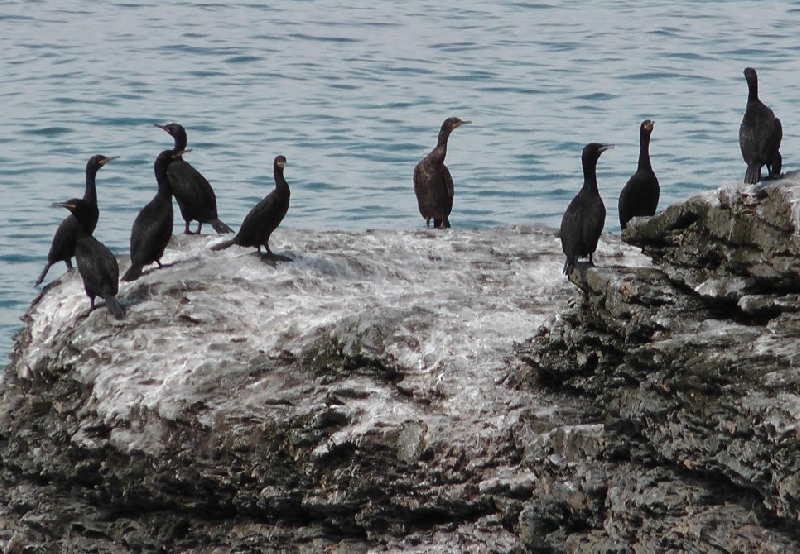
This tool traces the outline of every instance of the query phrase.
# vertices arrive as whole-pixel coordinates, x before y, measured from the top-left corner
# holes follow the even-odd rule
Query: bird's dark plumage
[[[655,123],[650,120],[644,120],[640,126],[640,151],[637,169],[623,188],[619,197],[618,207],[621,229],[625,229],[629,220],[636,216],[651,216],[655,214],[658,204],[660,193],[659,182],[651,166],[649,150],[651,134]]]
[[[178,204],[182,217],[185,221],[185,234],[192,234],[189,228],[190,222],[194,220],[198,221],[196,235],[200,233],[203,223],[208,223],[220,234],[233,232],[233,230],[218,218],[216,196],[211,185],[205,177],[189,163],[180,157],[169,165],[168,174],[172,193]],[[186,152],[187,138],[186,130],[179,124],[173,122],[165,125],[155,124],[155,126],[164,130],[174,138],[174,152]]]
[[[419,210],[428,227],[433,219],[435,228],[450,228],[449,216],[453,207],[454,185],[452,177],[444,162],[447,151],[448,139],[452,131],[462,125],[472,123],[468,121],[464,121],[456,117],[450,117],[444,121],[439,132],[437,145],[430,153],[415,166],[413,175],[414,189],[418,202]]]
[[[212,250],[221,250],[235,244],[246,247],[257,247],[260,256],[262,245],[267,249],[263,257],[289,262],[289,258],[272,253],[269,246],[269,239],[272,233],[279,225],[288,211],[290,198],[290,189],[284,177],[284,167],[286,163],[286,158],[280,154],[274,160],[274,178],[276,187],[250,211],[243,221],[238,232],[235,237],[213,246]]]
[[[116,297],[119,284],[119,270],[117,260],[107,247],[92,236],[90,229],[96,224],[97,218],[94,212],[96,208],[91,202],[84,199],[73,199],[53,205],[68,208],[78,223],[78,235],[75,253],[77,265],[83,281],[86,294],[90,299],[92,311],[95,307],[95,297],[99,296],[103,298],[109,311],[118,319],[124,319],[124,312]]]
[[[154,163],[154,172],[158,187],[158,191],[154,198],[140,211],[133,223],[130,240],[130,249],[131,265],[121,280],[134,281],[140,277],[144,266],[154,262],[161,268],[160,260],[172,235],[173,225],[173,217],[172,196],[167,172],[169,167],[182,153],[171,150],[161,152]]]
[[[563,268],[564,274],[569,275],[579,257],[587,256],[592,264],[592,255],[596,250],[598,241],[605,222],[606,210],[598,190],[596,174],[596,165],[601,153],[614,146],[592,142],[585,146],[582,153],[582,161],[584,177],[584,182],[582,188],[569,204],[562,218],[560,229],[560,236],[563,251],[566,256],[566,261]]]
[[[747,165],[744,182],[752,184],[758,182],[761,178],[761,167],[766,165],[770,179],[781,175],[782,158],[780,152],[780,145],[782,138],[782,127],[781,123],[772,110],[761,102],[758,96],[758,83],[756,70],[748,66],[743,72],[748,85],[748,98],[744,115],[739,130],[739,142],[742,156]]]
[[[35,286],[39,285],[45,278],[51,266],[60,261],[65,261],[68,270],[72,269],[71,258],[75,255],[79,226],[75,216],[71,213],[59,225],[53,238],[46,265],[35,282]],[[101,155],[95,155],[88,159],[86,166],[86,186],[83,200],[88,201],[88,211],[85,223],[89,233],[93,233],[99,218],[99,211],[97,206],[96,185],[96,174],[98,170],[110,161],[118,156],[108,157]]]

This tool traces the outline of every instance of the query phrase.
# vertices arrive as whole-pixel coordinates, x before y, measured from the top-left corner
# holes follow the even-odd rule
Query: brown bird
[[[444,120],[439,133],[436,147],[423,159],[415,166],[413,178],[414,184],[414,189],[418,202],[419,210],[429,228],[431,219],[434,223],[434,228],[450,228],[449,216],[453,208],[454,186],[453,178],[444,162],[447,152],[448,140],[452,131],[462,125],[468,124],[472,121],[464,121],[456,117],[450,117]]]

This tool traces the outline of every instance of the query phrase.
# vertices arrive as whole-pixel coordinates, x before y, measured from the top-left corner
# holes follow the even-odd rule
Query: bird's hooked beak
[[[173,158],[176,159],[181,158],[184,153],[187,153],[192,151],[192,149],[190,148],[186,148],[184,149],[173,153]]]
[[[164,125],[155,123],[154,126],[163,130],[172,136],[173,136],[173,134],[168,126],[168,124],[164,124]]]
[[[455,128],[459,127],[462,125],[472,124],[472,121],[470,120],[462,120],[457,124]]]
[[[645,129],[648,131],[652,131],[654,127],[655,121],[649,119],[647,123],[645,123]]]
[[[288,162],[283,161],[279,161],[275,164],[279,167],[282,168],[284,168],[287,163]]]
[[[100,165],[101,167],[105,165],[107,163],[111,161],[119,158],[121,156],[109,156],[100,161]]]
[[[76,204],[66,201],[64,202],[56,202],[51,204],[52,207],[61,207],[66,208],[72,210],[76,208]]]
[[[602,153],[606,151],[607,150],[613,149],[615,146],[614,144],[604,144],[603,146],[602,144],[598,150],[598,153]]]

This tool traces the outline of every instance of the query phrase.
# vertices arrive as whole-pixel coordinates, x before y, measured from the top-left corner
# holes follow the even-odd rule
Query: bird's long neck
[[[446,154],[447,150],[448,142],[451,130],[446,129],[442,129],[439,134],[437,144],[437,149],[441,150],[442,154],[442,158],[444,158]]]
[[[97,205],[96,185],[96,177],[97,169],[93,167],[89,167],[86,171],[86,184],[84,198],[86,200],[91,204],[95,206]]]
[[[596,168],[597,160],[595,159],[593,160],[588,160],[583,162],[584,183],[583,188],[597,193],[598,189],[597,185]]]
[[[754,102],[759,100],[758,95],[758,84],[757,79],[754,78],[748,81],[748,90],[749,88],[748,97],[748,102]]]
[[[438,137],[437,146],[431,151],[430,156],[442,164],[447,154],[448,141],[450,135],[450,131],[446,129],[441,129]]]
[[[174,146],[173,151],[177,152],[185,149],[187,145],[188,140],[187,139],[187,134],[184,132],[177,132],[173,135],[174,141]]]
[[[97,166],[87,167],[86,174],[86,188],[84,196],[84,200],[88,203],[88,207],[82,221],[80,221],[79,229],[85,228],[87,235],[91,235],[94,231],[99,219],[99,211],[96,192],[96,174],[98,170]]]
[[[642,170],[651,169],[651,165],[649,151],[650,140],[650,136],[647,132],[642,132],[640,136],[640,150],[638,164],[638,169]]]
[[[284,169],[275,165],[274,170],[274,178],[276,185],[276,189],[288,191],[289,190],[289,186],[284,176]]]
[[[168,165],[170,164],[157,164],[154,169],[155,176],[158,186],[158,196],[170,198],[172,194],[167,173]]]

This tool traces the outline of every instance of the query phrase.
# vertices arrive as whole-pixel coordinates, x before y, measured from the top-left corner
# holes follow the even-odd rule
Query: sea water
[[[152,124],[177,121],[186,127],[192,152],[186,156],[215,186],[220,217],[236,229],[247,211],[273,186],[271,166],[274,155],[285,154],[293,201],[283,227],[295,229],[363,231],[372,228],[402,231],[423,228],[410,181],[414,165],[434,146],[442,119],[453,115],[474,121],[451,135],[447,161],[455,181],[453,230],[504,226],[515,223],[557,226],[566,205],[582,184],[580,152],[587,141],[617,144],[599,160],[597,180],[608,210],[606,232],[619,233],[616,198],[637,164],[639,123],[646,118],[655,120],[650,156],[662,188],[660,208],[744,177],[737,135],[748,92],[742,71],[748,64],[759,70],[760,96],[782,120],[784,169],[797,169],[800,50],[800,10],[789,3],[602,1],[450,3],[414,0],[369,3],[316,0],[275,3],[178,1],[170,3],[133,1],[25,0],[0,3],[0,99],[0,177],[3,205],[0,220],[0,357],[6,358],[22,315],[38,291],[32,285],[44,264],[53,233],[66,212],[49,204],[83,194],[85,160],[97,153],[122,156],[97,173],[100,220],[94,235],[122,257],[127,255],[131,221],[156,190],[151,162],[173,139]],[[65,272],[61,262],[50,270],[46,283]],[[176,209],[176,233],[184,227]]]

